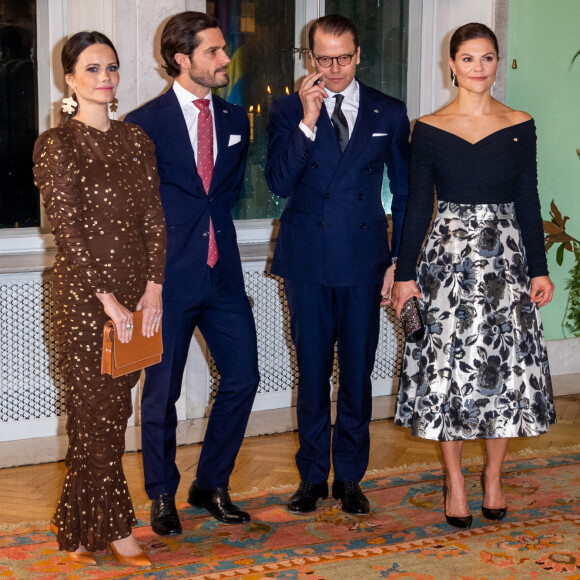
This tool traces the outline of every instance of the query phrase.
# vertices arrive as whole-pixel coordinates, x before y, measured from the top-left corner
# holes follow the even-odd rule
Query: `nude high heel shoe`
[[[96,554],[93,552],[88,551],[78,552],[72,552],[66,551],[67,556],[68,560],[72,563],[84,565],[97,565]],[[56,525],[51,522],[50,527],[50,531],[56,535],[58,535],[58,529]]]
[[[148,556],[146,552],[143,551],[138,554],[130,556],[124,555],[118,552],[113,543],[109,543],[108,546],[112,553],[114,558],[118,563],[129,566],[142,567],[148,567],[152,566],[152,563]]]
[[[67,552],[68,560],[72,563],[84,565],[96,565],[97,563],[96,556],[95,552],[85,551],[83,552]]]

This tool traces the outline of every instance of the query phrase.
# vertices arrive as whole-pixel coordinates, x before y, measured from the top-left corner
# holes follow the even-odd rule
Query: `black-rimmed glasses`
[[[340,66],[346,66],[350,64],[353,58],[356,53],[356,50],[353,54],[341,55],[337,57],[321,56],[317,56],[312,53],[312,57],[316,60],[321,67],[326,68],[330,68],[335,59]]]

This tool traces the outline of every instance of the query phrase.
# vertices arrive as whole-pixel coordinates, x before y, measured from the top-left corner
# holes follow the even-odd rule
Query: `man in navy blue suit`
[[[190,488],[188,500],[191,505],[207,509],[217,519],[226,523],[238,523],[250,520],[249,515],[231,503],[228,491],[229,480],[244,434],[259,381],[255,324],[245,289],[236,235],[231,211],[239,196],[243,181],[249,141],[249,121],[244,111],[211,93],[211,88],[226,86],[229,81],[226,69],[229,59],[224,51],[226,43],[215,19],[203,13],[185,12],[170,18],[162,33],[161,50],[167,73],[176,80],[167,92],[128,115],[125,120],[140,125],[154,142],[161,185],[160,192],[168,230],[166,273],[163,294],[163,361],[147,370],[141,404],[143,458],[146,490],[152,502],[151,525],[158,535],[179,534],[182,530],[174,500],[180,477],[175,461],[177,418],[175,404],[179,397],[190,342],[195,328],[199,328],[214,358],[221,380],[209,419],[195,479]]]
[[[327,498],[331,455],[334,474],[332,493],[346,513],[365,514],[370,506],[359,485],[368,465],[372,396],[371,377],[379,335],[380,304],[389,302],[408,188],[409,123],[404,103],[368,87],[354,76],[360,60],[360,48],[355,23],[341,15],[330,14],[315,21],[309,31],[310,52],[316,72],[306,77],[299,91],[276,102],[271,110],[266,178],[272,192],[287,199],[270,272],[283,277],[291,318],[291,332],[296,351],[299,370],[297,409],[300,447],[295,458],[302,482],[288,503],[289,510],[301,513],[315,510],[318,498]],[[338,391],[337,414],[331,441],[330,385],[336,341],[338,345],[340,387]],[[380,198],[385,164],[388,171],[392,200],[393,234],[389,250],[386,215]]]

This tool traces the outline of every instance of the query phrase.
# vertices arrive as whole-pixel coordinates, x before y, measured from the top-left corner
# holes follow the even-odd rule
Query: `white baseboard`
[[[63,460],[66,454],[68,438],[63,434],[0,442],[0,468],[53,462]],[[291,407],[253,411],[246,430],[246,437],[289,432],[297,429],[296,412],[295,406]],[[207,418],[179,421],[177,435],[178,445],[189,445],[202,442],[207,424]],[[554,396],[562,396],[580,394],[580,373],[564,375],[555,373],[552,378]],[[384,394],[374,397],[372,420],[388,419],[394,417],[396,394]],[[126,433],[126,451],[138,451],[141,447],[140,426],[128,426]],[[336,404],[332,402],[332,414],[333,422],[336,412]],[[62,432],[60,428],[53,424],[52,433]],[[387,387],[396,391],[396,382]],[[388,385],[380,385],[380,389],[385,389]]]
[[[574,338],[546,341],[550,369],[552,376],[577,374],[580,373],[580,337]]]

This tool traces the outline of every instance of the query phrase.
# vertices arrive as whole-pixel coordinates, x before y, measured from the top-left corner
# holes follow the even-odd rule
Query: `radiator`
[[[55,344],[51,334],[50,311],[51,306],[49,277],[40,273],[0,275],[0,326],[2,333],[0,360],[0,441],[49,436],[64,432],[66,413],[64,402],[64,385],[58,371]],[[253,410],[278,408],[292,405],[298,373],[295,355],[290,336],[288,308],[284,296],[282,280],[264,273],[265,261],[243,263],[246,289],[254,314],[257,329],[259,365],[261,381]],[[392,378],[398,374],[402,355],[403,339],[400,325],[391,314],[383,310],[381,314],[381,328],[375,366],[372,374],[374,394],[392,394]],[[211,357],[201,344],[205,369],[196,368],[196,373],[189,372],[184,382],[183,399],[194,395],[209,407],[219,387],[219,374]],[[182,401],[178,406],[180,419],[194,418]],[[336,363],[332,381],[336,390],[339,381]],[[138,403],[139,392],[137,388],[134,400]],[[138,416],[133,418],[132,424],[138,424]]]

